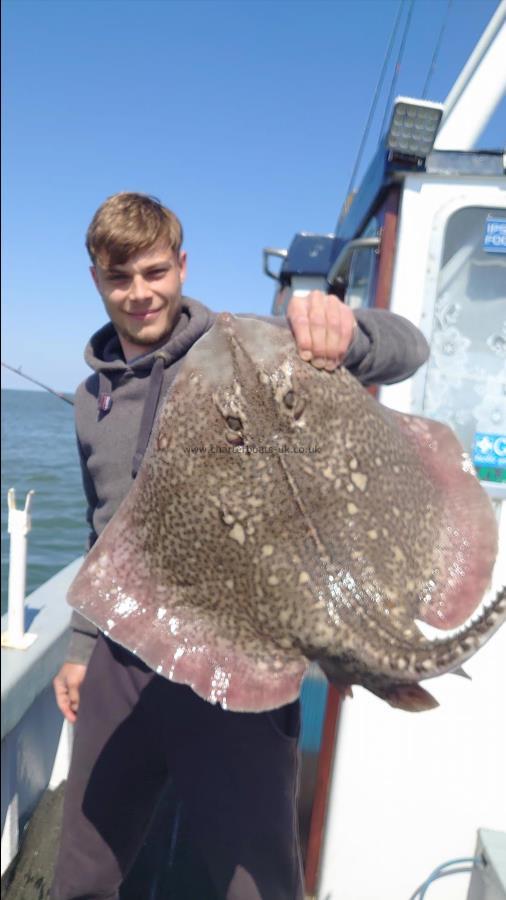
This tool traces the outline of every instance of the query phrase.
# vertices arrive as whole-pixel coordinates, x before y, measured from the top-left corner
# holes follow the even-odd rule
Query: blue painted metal
[[[285,285],[290,284],[293,276],[305,277],[316,276],[326,277],[332,265],[343,246],[344,242],[332,234],[325,235],[306,233],[297,233],[293,239],[288,251],[288,254],[281,267],[279,276],[280,284]]]
[[[315,754],[319,752],[321,746],[328,688],[328,683],[322,674],[316,677],[311,674],[304,679],[301,692],[302,725],[299,745],[302,752]]]

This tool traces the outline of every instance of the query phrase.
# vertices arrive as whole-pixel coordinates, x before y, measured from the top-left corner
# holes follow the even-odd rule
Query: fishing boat
[[[288,249],[266,248],[263,271],[277,282],[272,313],[282,315],[292,294],[317,289],[338,294],[351,308],[374,307],[403,315],[419,327],[431,345],[430,360],[410,380],[381,388],[377,397],[388,407],[445,421],[456,431],[494,505],[500,532],[500,550],[486,602],[506,581],[506,185],[504,150],[475,149],[506,88],[506,0],[502,1],[443,104],[399,96],[394,102],[390,123],[357,190],[350,190],[335,230],[328,235],[297,233]],[[345,701],[314,669],[304,683],[300,812],[307,900],[416,900],[434,884],[431,896],[455,900],[495,900],[506,897],[506,723],[504,713],[504,685],[506,681],[506,629],[502,629],[467,665],[473,681],[446,677],[433,682],[440,709],[415,717],[390,708],[359,688]],[[21,839],[38,801],[51,798],[66,778],[72,743],[72,727],[62,721],[53,699],[52,679],[62,662],[70,614],[64,596],[82,561],[77,559],[26,599],[33,624],[25,631],[24,563],[31,502],[18,511],[11,493],[9,529],[15,546],[11,560],[11,606],[2,623],[2,874],[10,884]],[[169,857],[178,841],[178,808],[174,809],[172,832],[157,843]],[[149,892],[126,886],[124,897],[163,897],[153,880]],[[468,880],[446,876],[467,874]]]

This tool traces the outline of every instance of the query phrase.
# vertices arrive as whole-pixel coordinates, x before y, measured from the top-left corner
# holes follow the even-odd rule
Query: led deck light
[[[399,96],[395,101],[391,123],[386,136],[386,147],[396,153],[425,158],[432,150],[444,109],[443,105]]]

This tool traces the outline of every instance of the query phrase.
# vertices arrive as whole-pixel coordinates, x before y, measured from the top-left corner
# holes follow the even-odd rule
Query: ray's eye
[[[242,423],[240,419],[236,417],[230,416],[226,418],[226,422],[229,428],[234,431],[238,432],[242,430]]]
[[[304,399],[298,395],[293,390],[289,390],[283,397],[283,402],[288,409],[292,411],[294,420],[298,420],[304,411],[305,403]]]

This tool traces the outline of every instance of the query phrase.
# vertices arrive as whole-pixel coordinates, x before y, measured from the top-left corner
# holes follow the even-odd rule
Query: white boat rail
[[[1,646],[25,651],[36,640],[37,635],[31,632],[25,633],[25,605],[27,546],[27,536],[31,529],[31,507],[34,490],[28,491],[23,509],[16,509],[16,500],[14,488],[10,488],[7,495],[8,505],[8,531],[10,535],[10,548],[8,594],[8,611],[7,630],[1,634]]]
[[[52,682],[63,661],[67,642],[71,611],[65,600],[66,593],[82,562],[81,557],[62,570],[26,598],[25,610],[29,636],[34,625],[38,638],[23,652],[3,646],[1,652],[2,659],[1,716],[2,797],[1,801],[2,819],[2,876],[17,853],[20,833],[46,788],[55,789],[66,776],[70,757],[72,730],[64,721],[56,705]],[[2,619],[2,630],[7,627],[8,613]]]

